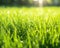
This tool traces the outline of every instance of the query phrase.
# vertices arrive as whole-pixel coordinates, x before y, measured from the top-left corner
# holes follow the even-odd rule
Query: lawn
[[[37,7],[29,7],[31,8],[25,7],[0,7],[0,48],[60,48],[60,7],[45,7],[41,8]]]

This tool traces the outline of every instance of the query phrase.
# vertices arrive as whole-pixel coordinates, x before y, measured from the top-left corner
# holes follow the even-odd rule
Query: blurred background
[[[15,6],[40,6],[42,4],[44,6],[60,6],[60,0],[0,0],[0,5],[4,5]]]

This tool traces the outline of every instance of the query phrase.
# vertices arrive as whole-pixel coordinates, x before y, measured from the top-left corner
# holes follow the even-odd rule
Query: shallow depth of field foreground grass
[[[23,8],[25,7],[19,8],[15,7],[11,7],[3,8],[5,7],[0,7],[0,48],[60,48],[60,7],[51,7],[37,8]]]

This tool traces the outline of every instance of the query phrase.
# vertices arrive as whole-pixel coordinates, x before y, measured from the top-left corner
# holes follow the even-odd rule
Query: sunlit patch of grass
[[[0,48],[59,48],[60,46],[60,8],[54,7],[44,7],[42,11],[40,8],[25,8],[27,7],[17,8],[18,7],[14,8],[16,7],[9,8],[11,7],[4,8],[0,7]]]

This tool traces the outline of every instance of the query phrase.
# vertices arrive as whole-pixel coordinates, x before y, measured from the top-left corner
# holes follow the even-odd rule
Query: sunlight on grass
[[[9,7],[5,8],[0,7],[0,48],[59,48],[60,46],[59,47],[60,41],[60,6],[59,8],[55,7],[44,7],[42,12],[41,13],[41,8],[40,7],[38,8],[35,7],[34,9],[33,7],[31,8],[24,7],[26,8],[23,7],[19,8],[15,7],[17,8],[13,7]]]

